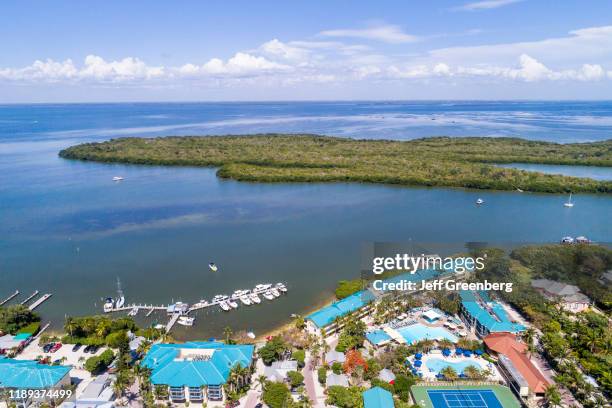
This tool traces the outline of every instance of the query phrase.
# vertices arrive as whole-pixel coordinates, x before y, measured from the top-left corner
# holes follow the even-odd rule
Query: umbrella
[[[481,349],[477,349],[476,351],[475,349],[475,354],[480,356],[481,355],[485,352]]]
[[[463,353],[463,349],[458,347],[455,351],[457,355],[459,355]]]
[[[444,348],[442,352],[444,356],[449,356],[451,354],[451,350],[447,348]]]
[[[437,374],[436,377],[436,378],[440,379],[445,377],[441,374]]]
[[[463,355],[466,357],[470,357],[472,353],[470,350],[464,350]]]
[[[418,360],[416,362],[415,360],[414,366],[417,367],[421,367],[422,363],[422,361]]]
[[[416,353],[415,356],[416,359],[419,360],[423,357],[422,353]]]

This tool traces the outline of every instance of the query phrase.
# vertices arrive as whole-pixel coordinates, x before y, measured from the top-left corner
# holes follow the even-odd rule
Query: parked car
[[[86,345],[83,351],[85,353],[89,353],[91,349],[92,346],[91,345],[87,345],[87,347]]]
[[[43,350],[45,353],[49,353],[52,348],[54,345],[54,343],[49,343],[43,346]]]
[[[62,347],[62,343],[58,342],[59,343],[55,343],[50,350],[51,353],[55,353],[57,351]]]
[[[79,350],[82,346],[82,344],[81,343],[77,343],[73,346],[72,351],[73,352],[75,352]]]
[[[91,345],[93,346],[90,346],[90,351],[88,351],[92,354],[94,354],[99,350],[100,346],[95,345]]]

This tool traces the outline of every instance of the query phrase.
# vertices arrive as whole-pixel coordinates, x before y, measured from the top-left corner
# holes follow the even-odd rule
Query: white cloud
[[[336,29],[323,31],[318,34],[327,37],[336,37],[355,38],[380,41],[395,44],[419,41],[419,37],[404,32],[399,26],[393,25],[379,25],[361,29]]]
[[[472,11],[479,10],[493,9],[502,7],[523,1],[524,0],[485,0],[483,1],[471,2],[453,9],[454,10]]]
[[[295,61],[302,60],[306,59],[310,53],[308,49],[288,44],[282,42],[277,39],[274,39],[263,44],[258,49],[264,54],[274,57],[282,58],[282,59]]]

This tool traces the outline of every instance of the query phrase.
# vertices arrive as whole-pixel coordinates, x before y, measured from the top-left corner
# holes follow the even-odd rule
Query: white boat
[[[165,325],[161,324],[157,324],[153,327],[158,330],[165,329]]]
[[[250,299],[247,295],[242,295],[241,297],[240,295],[240,300],[243,304],[247,305],[247,306],[252,304],[251,300]]]
[[[178,319],[177,323],[182,325],[185,326],[193,326],[195,319],[194,317],[182,316],[181,315]]]
[[[115,176],[111,179],[114,181],[120,181],[124,180],[124,177],[120,176]]]
[[[287,292],[287,289],[285,285],[281,283],[277,283],[276,288],[278,290],[283,293]]]
[[[227,302],[225,301],[221,301],[223,302],[219,303],[220,308],[224,311],[229,311],[231,308]]]
[[[523,189],[517,188],[517,191],[522,193],[523,192],[525,191],[521,190]]]
[[[211,261],[208,265],[210,270],[214,272],[217,272],[218,270],[218,268],[216,264],[212,262]]]
[[[254,287],[255,291],[261,291],[269,289],[273,285],[269,284],[259,284]]]
[[[137,315],[139,310],[139,308],[137,307],[133,307],[135,308],[132,308],[128,314],[128,316],[132,316],[132,317]]]
[[[106,299],[104,304],[103,307],[104,312],[107,313],[111,312],[114,308],[114,304],[115,304],[113,299],[109,297],[109,298]]]
[[[570,208],[574,206],[574,203],[571,202],[572,195],[571,192],[568,200],[568,201],[564,203],[564,206]]]
[[[270,291],[274,297],[278,297],[280,296],[280,292],[275,288],[272,288]]]
[[[121,284],[119,278],[117,278],[117,294],[118,296],[115,302],[115,307],[117,308],[121,308],[124,306],[125,302],[125,298],[121,288]]]
[[[253,332],[249,331],[248,333],[247,331],[247,337],[249,337],[251,339],[255,339],[256,337],[256,336]]]
[[[253,293],[252,292],[249,296],[249,298],[252,302],[257,304],[261,303],[261,299],[259,298],[257,294]]]
[[[561,243],[566,244],[571,244],[575,241],[574,240],[572,237],[568,236],[561,238]]]
[[[263,293],[263,297],[268,300],[274,300],[274,295],[270,292],[272,291],[265,291],[267,292]]]
[[[480,198],[479,197],[476,201],[476,204],[479,205],[483,204],[484,202],[484,200]]]
[[[226,301],[229,306],[234,309],[237,309],[239,306],[239,304],[235,301],[231,299]]]
[[[575,242],[579,244],[591,243],[591,240],[584,236],[579,236],[575,238]]]
[[[217,295],[213,297],[212,302],[221,302],[228,299],[229,297],[226,295]]]

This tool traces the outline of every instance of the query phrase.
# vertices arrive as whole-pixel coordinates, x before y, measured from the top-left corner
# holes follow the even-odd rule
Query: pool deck
[[[422,374],[424,379],[435,380],[438,373],[430,370],[427,366],[427,361],[432,358],[445,360],[451,363],[459,363],[469,361],[476,361],[480,369],[484,369],[488,368],[493,374],[487,379],[493,381],[499,381],[503,379],[496,367],[483,358],[475,356],[468,357],[455,355],[454,352],[450,357],[445,357],[440,350],[434,350],[424,355],[421,359],[422,365],[419,370]],[[415,358],[413,356],[409,358],[410,363],[414,365]]]

